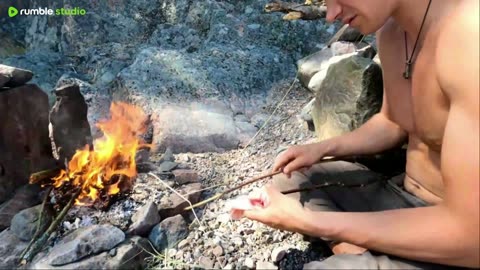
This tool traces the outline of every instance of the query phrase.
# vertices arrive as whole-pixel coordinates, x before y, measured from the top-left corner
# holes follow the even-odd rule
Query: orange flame
[[[137,176],[135,157],[137,150],[141,147],[149,146],[140,142],[139,135],[143,134],[146,130],[146,122],[147,118],[144,112],[140,108],[127,104],[118,102],[111,105],[110,109],[111,119],[98,122],[97,126],[103,133],[104,136],[94,141],[94,151],[90,150],[88,145],[82,150],[77,150],[75,154],[68,164],[68,170],[62,170],[58,176],[53,179],[55,188],[58,188],[69,182],[72,186],[81,188],[81,192],[76,202],[77,205],[91,205],[104,196],[111,196],[120,192],[122,186],[131,184],[131,181]]]

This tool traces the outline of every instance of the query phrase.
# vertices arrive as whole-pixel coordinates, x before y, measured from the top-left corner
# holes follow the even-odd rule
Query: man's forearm
[[[325,143],[330,145],[330,150],[327,154],[331,156],[367,155],[374,154],[390,149],[405,141],[407,137],[407,133],[396,124],[388,119],[384,114],[380,113],[375,115],[368,121],[356,130],[337,137],[332,138],[320,143]]]
[[[334,212],[314,212],[307,210],[303,218],[303,222],[299,222],[298,232],[314,236],[325,237],[354,244],[378,251],[415,260],[451,265],[458,265],[478,267],[478,228],[476,233],[471,231],[455,217],[443,206],[428,207],[393,210],[380,212],[362,213]]]

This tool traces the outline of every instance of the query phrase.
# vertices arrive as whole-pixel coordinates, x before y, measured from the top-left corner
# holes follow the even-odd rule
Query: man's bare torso
[[[405,67],[404,31],[398,27],[394,21],[390,20],[381,31],[379,39],[380,55],[384,72],[385,93],[388,106],[389,117],[409,133],[409,139],[407,157],[406,176],[404,182],[405,188],[410,192],[430,203],[437,203],[441,201],[444,195],[444,189],[440,165],[440,151],[449,108],[449,101],[440,88],[436,75],[435,58],[437,42],[440,30],[437,23],[427,30],[423,44],[419,44],[418,51],[415,62],[412,79],[406,80],[402,77]],[[411,53],[415,40],[408,39],[409,54]]]

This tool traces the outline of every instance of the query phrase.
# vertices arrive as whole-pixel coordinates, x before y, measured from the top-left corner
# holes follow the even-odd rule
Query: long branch
[[[50,194],[53,189],[53,187],[51,186],[48,188],[42,203],[41,210],[40,210],[35,233],[28,245],[22,253],[21,252],[20,258],[23,258],[28,250],[30,249],[33,244],[38,238],[42,232],[41,232],[45,227],[42,228],[43,218],[46,205]]]
[[[218,199],[226,195],[227,194],[239,189],[243,187],[259,181],[276,175],[282,173],[282,171],[278,171],[276,172],[268,173],[258,177],[256,177],[248,181],[244,182],[239,185],[233,187],[222,192],[216,194],[211,197],[197,203],[191,206],[189,206],[183,209],[185,211],[202,206],[210,202]],[[342,160],[354,159],[355,157],[351,156],[347,156],[345,157],[326,157],[322,159],[319,163],[335,161]],[[288,191],[288,192],[293,193],[292,191]],[[300,190],[298,191],[294,191],[296,192],[300,192]]]
[[[34,243],[31,247],[25,254],[21,261],[20,265],[25,265],[26,263],[31,262],[36,255],[43,249],[47,241],[51,235],[56,229],[60,223],[64,218],[72,206],[79,195],[82,189],[78,189],[72,196],[68,203],[65,206],[58,215],[53,221],[43,235],[36,241]]]

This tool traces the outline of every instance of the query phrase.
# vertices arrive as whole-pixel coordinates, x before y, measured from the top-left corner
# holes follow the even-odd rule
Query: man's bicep
[[[478,222],[479,202],[480,198],[479,193],[479,161],[479,135],[479,127],[478,110],[475,112],[467,107],[459,104],[452,104],[449,114],[444,135],[441,154],[441,169],[446,189],[446,203],[450,206],[462,212],[466,215],[476,215]]]

